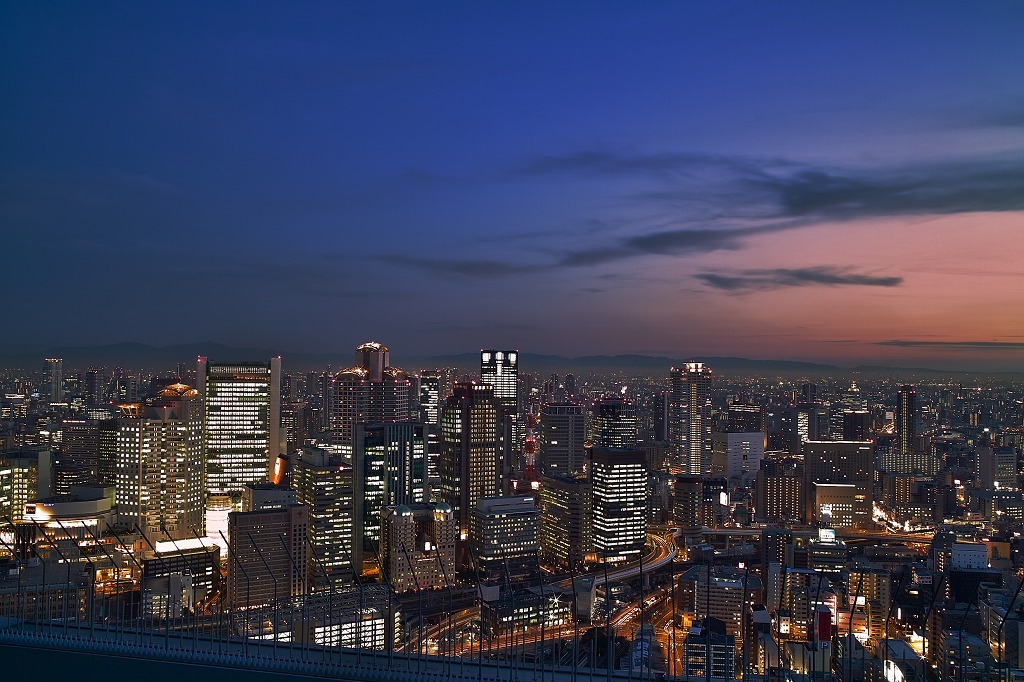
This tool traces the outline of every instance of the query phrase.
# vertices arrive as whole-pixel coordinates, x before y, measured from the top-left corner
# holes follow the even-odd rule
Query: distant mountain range
[[[180,362],[191,365],[200,354],[216,361],[264,360],[277,355],[283,356],[286,371],[319,370],[329,365],[338,369],[352,364],[352,351],[326,354],[293,353],[280,349],[234,347],[214,342],[204,342],[160,347],[140,343],[128,342],[110,345],[53,348],[44,352],[0,355],[0,368],[42,369],[44,357],[63,357],[66,370],[92,367],[122,367],[126,369],[171,370]],[[735,357],[674,358],[633,354],[584,356],[572,358],[554,355],[520,353],[520,366],[529,372],[551,372],[621,371],[634,374],[667,375],[668,368],[692,360],[704,362],[721,374],[764,374],[822,376],[856,373],[886,375],[926,375],[939,376],[992,374],[1021,376],[1020,372],[1006,373],[959,372],[945,370],[876,366],[841,367],[836,365],[784,360],[758,360]],[[466,371],[479,369],[479,354],[471,353],[428,356],[408,356],[392,353],[393,365],[410,370],[441,367],[456,367]]]

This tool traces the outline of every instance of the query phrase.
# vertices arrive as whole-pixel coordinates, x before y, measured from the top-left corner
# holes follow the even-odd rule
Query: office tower
[[[63,366],[63,359],[59,358],[48,358],[46,361],[48,371],[50,387],[49,395],[51,402],[59,403],[64,401],[65,396],[64,391]]]
[[[598,559],[609,562],[632,560],[642,554],[646,541],[647,474],[644,453],[638,450],[600,448],[590,448],[592,497],[593,540]]]
[[[49,498],[52,493],[51,483],[53,459],[53,453],[49,448],[42,446],[31,446],[4,453],[0,457],[0,520],[6,518],[19,519],[23,516],[26,504],[31,500]]]
[[[804,489],[809,498],[805,518],[809,520],[818,518],[822,510],[809,508],[815,503],[813,483],[852,484],[856,487],[852,521],[853,525],[871,522],[872,516],[875,460],[873,443],[869,441],[809,441],[804,444]]]
[[[426,426],[427,448],[427,475],[428,481],[436,481],[438,477],[438,460],[440,452],[440,429],[441,411],[443,394],[441,384],[441,372],[437,370],[423,370],[420,374],[419,399],[419,418]]]
[[[367,342],[355,348],[355,365],[342,370],[335,375],[331,383],[329,402],[330,424],[333,444],[341,447],[346,454],[352,451],[355,425],[362,422],[379,422],[408,421],[410,417],[410,397],[411,383],[405,371],[389,366],[389,349],[378,342]]]
[[[275,600],[282,600],[306,593],[308,578],[307,536],[309,523],[309,511],[305,505],[292,505],[278,508],[229,513],[229,558],[227,564],[227,604],[232,611],[273,604]]]
[[[817,404],[817,386],[812,383],[805,383],[801,385],[801,403],[811,405]]]
[[[66,419],[61,422],[60,439],[53,466],[54,474],[54,495],[68,495],[72,486],[83,485],[94,485],[99,483],[100,426],[98,420],[76,419]]]
[[[975,449],[974,464],[977,486],[984,489],[1016,490],[1018,486],[1018,454],[1016,448],[1003,446],[980,445]]]
[[[297,502],[308,509],[309,537],[312,546],[310,583],[318,587],[331,584],[343,578],[347,580],[354,574],[362,572],[361,555],[358,561],[353,546],[356,536],[354,532],[355,503],[353,467],[339,456],[322,449],[306,446],[299,450],[293,460],[292,486],[295,490]]]
[[[705,526],[712,528],[719,528],[729,518],[729,482],[723,478],[714,478],[702,477],[702,515]]]
[[[505,413],[509,415],[518,415],[520,409],[518,379],[519,375],[518,354],[517,350],[503,351],[490,349],[481,351],[481,383],[491,385],[494,389],[494,393],[505,409]]]
[[[682,467],[684,473],[699,475],[710,472],[711,446],[711,369],[699,362],[689,362],[680,367],[670,369],[671,393],[669,439],[673,447],[676,464]]]
[[[761,430],[753,432],[716,432],[712,434],[712,452],[711,475],[725,478],[734,484],[749,487],[757,473],[764,457],[765,435]]]
[[[566,374],[564,378],[563,384],[566,396],[570,399],[575,399],[578,391],[576,377],[572,374]]]
[[[443,501],[451,506],[459,523],[461,539],[468,538],[470,513],[480,498],[502,496],[504,489],[502,478],[502,407],[491,386],[486,384],[457,382],[451,396],[446,400],[442,413],[441,449],[439,461],[440,480],[437,492],[437,501]]]
[[[269,362],[215,363],[201,356],[196,364],[197,389],[204,400],[207,468],[207,489],[210,494],[240,494],[245,485],[266,480],[272,463],[285,447],[280,426],[281,403],[280,391],[281,357],[272,358]]]
[[[586,477],[571,477],[555,475],[542,475],[540,481],[541,539],[541,556],[550,563],[565,568],[582,566],[585,556],[593,551],[591,532],[591,493],[589,481]]]
[[[702,477],[688,474],[680,474],[675,477],[673,489],[673,521],[681,527],[685,536],[699,538],[704,524],[703,513],[704,509],[703,500],[704,495]]]
[[[888,468],[893,473],[912,473],[916,470],[920,471],[916,457],[919,411],[915,387],[908,385],[902,385],[897,392],[897,406],[895,420],[897,439],[895,450],[896,462]]]
[[[715,566],[709,570],[709,566],[692,566],[680,578],[680,586],[683,598],[682,603],[683,610],[693,613],[696,621],[712,618],[722,621],[726,633],[742,640],[742,617],[744,605],[750,603],[762,603],[764,598],[762,582],[756,575],[747,575],[745,571],[723,566]]]
[[[611,448],[635,448],[637,443],[638,425],[635,405],[625,396],[609,394],[595,400],[590,407],[590,424],[589,443],[592,447]]]
[[[90,368],[85,374],[84,398],[87,406],[95,406],[107,403],[107,395],[108,379],[103,369],[99,368]]]
[[[842,418],[841,440],[850,441],[865,441],[869,439],[870,431],[870,413],[865,410],[856,410],[844,409],[841,414]]]
[[[442,403],[441,378],[439,370],[424,370],[420,372],[419,397],[419,420],[430,426],[436,426],[440,424],[441,405]]]
[[[800,452],[803,444],[808,441],[815,441],[820,440],[827,434],[828,426],[828,411],[820,406],[805,404],[787,406],[781,412],[781,430],[785,438],[785,447],[792,453]]]
[[[794,458],[780,459],[766,459],[762,461],[761,466],[755,478],[755,519],[760,522],[776,522],[796,521],[803,517],[804,503],[803,499],[804,489],[803,464]]]
[[[543,473],[569,475],[583,471],[585,458],[585,419],[582,405],[567,402],[542,403],[540,410],[540,429],[538,465]]]
[[[743,433],[765,432],[765,410],[763,406],[737,402],[729,405],[727,412],[727,421],[725,430],[728,432]]]
[[[689,680],[711,680],[724,682],[735,678],[734,670],[736,649],[734,636],[725,634],[725,625],[720,621],[710,620],[693,624],[689,630],[684,641],[683,662],[683,678]]]
[[[781,528],[766,528],[761,531],[760,550],[760,568],[762,576],[768,576],[768,569],[771,564],[777,564],[781,566],[787,566],[787,547],[792,543],[794,536],[793,531]]]
[[[125,404],[119,406],[118,431],[118,461],[115,484],[118,513],[122,524],[136,526],[153,542],[170,538],[176,540],[194,537],[194,532],[203,533],[205,504],[202,401],[198,391],[184,384],[173,384],[160,391],[150,404]]]
[[[425,426],[420,422],[374,422],[355,424],[354,451],[352,458],[354,494],[356,502],[353,524],[355,537],[362,540],[355,548],[358,566],[363,550],[377,550],[381,535],[381,514],[384,506],[426,502],[426,445]]]
[[[448,504],[412,503],[385,507],[382,516],[381,562],[387,574],[387,580],[396,593],[419,589],[430,590],[450,588],[455,583],[455,557],[459,528],[452,509]]]
[[[535,498],[531,495],[480,498],[472,512],[470,522],[470,539],[481,577],[487,580],[521,580],[536,572],[537,558],[540,546],[540,512],[535,505]]]

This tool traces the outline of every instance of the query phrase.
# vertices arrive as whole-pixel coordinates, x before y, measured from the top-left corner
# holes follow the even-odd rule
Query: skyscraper
[[[118,462],[115,485],[118,513],[122,523],[138,526],[152,542],[170,538],[179,540],[193,537],[193,530],[203,533],[205,508],[202,406],[199,392],[187,385],[173,384],[160,391],[151,405],[127,404],[119,406],[117,458]]]
[[[422,422],[402,422],[382,422],[360,423],[355,425],[354,452],[352,457],[354,494],[356,501],[354,519],[354,536],[360,540],[355,547],[357,558],[361,558],[361,549],[377,550],[381,535],[381,513],[385,506],[426,502],[426,445],[425,428]]]
[[[367,342],[354,349],[356,364],[337,373],[332,380],[328,406],[333,443],[347,453],[352,451],[355,425],[359,423],[405,421],[410,420],[410,379],[405,371],[389,366],[389,348],[377,342]]]
[[[513,350],[505,351],[489,349],[481,351],[481,383],[492,385],[495,395],[504,407],[507,414],[515,415],[519,413],[518,362],[518,351]]]
[[[50,386],[50,390],[49,394],[51,402],[64,402],[63,362],[63,358],[47,358],[46,362],[48,370]]]
[[[914,473],[916,466],[916,452],[919,416],[916,391],[914,387],[909,385],[902,385],[899,389],[897,395],[896,425],[897,439],[897,459],[894,473]]]
[[[200,357],[197,364],[197,389],[205,401],[205,429],[207,453],[207,489],[210,494],[240,494],[245,485],[266,480],[272,463],[285,447],[280,422],[281,403],[280,394],[281,358],[277,357],[265,363],[257,362],[219,364]]]
[[[307,507],[309,512],[309,536],[313,549],[310,583],[319,587],[332,584],[340,579],[348,580],[353,574],[362,571],[353,551],[355,505],[353,467],[339,456],[315,447],[302,447],[293,461],[292,486],[295,490],[297,502]]]
[[[565,402],[542,404],[540,410],[540,430],[538,462],[541,471],[545,473],[567,475],[583,471],[585,456],[585,428],[583,408],[580,404]]]
[[[603,561],[616,562],[634,559],[642,554],[646,542],[647,516],[647,474],[644,451],[638,450],[603,448],[590,448],[593,528],[593,542],[598,558]]]
[[[589,443],[592,447],[611,448],[635,448],[637,441],[638,423],[634,404],[625,396],[609,394],[595,400],[590,407],[590,424]]]
[[[230,549],[227,576],[227,603],[234,612],[283,600],[306,592],[308,576],[307,536],[309,520],[308,508],[303,505],[291,505],[279,508],[229,513]]]
[[[711,460],[711,370],[701,362],[687,362],[682,367],[672,368],[670,373],[671,391],[669,438],[677,464],[682,468],[683,472],[698,475],[709,473]]]
[[[821,509],[815,509],[814,484],[854,484],[851,525],[869,523],[872,517],[875,461],[873,444],[869,441],[806,441],[804,445],[804,494],[807,499],[806,520],[820,518]]]
[[[439,467],[440,480],[438,498],[451,506],[458,521],[462,539],[468,538],[470,513],[480,498],[500,496],[505,492],[501,477],[503,469],[501,416],[503,409],[491,386],[486,384],[457,382],[452,395],[446,400],[442,413],[442,431]]]

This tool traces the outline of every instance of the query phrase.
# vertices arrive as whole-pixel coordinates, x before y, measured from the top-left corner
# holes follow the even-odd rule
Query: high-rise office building
[[[450,505],[459,523],[461,538],[468,538],[470,513],[480,498],[501,496],[504,491],[502,476],[504,468],[502,460],[502,405],[495,395],[493,387],[488,384],[457,382],[452,395],[446,400],[442,413],[441,450],[439,464],[440,480],[436,498]]]
[[[194,532],[203,534],[205,504],[202,401],[198,391],[184,384],[173,384],[160,391],[150,405],[128,404],[119,406],[117,465],[115,485],[118,513],[121,523],[137,527],[153,542],[170,538],[176,540],[194,537]]]
[[[361,422],[355,425],[354,450],[352,458],[354,494],[357,501],[354,518],[354,535],[363,541],[355,548],[358,559],[362,549],[376,550],[381,537],[381,514],[385,506],[426,502],[426,444],[425,427],[422,422]]]
[[[804,487],[803,464],[795,458],[763,460],[755,478],[755,517],[758,522],[778,522],[795,521],[801,519],[804,513]]]
[[[601,448],[590,448],[592,499],[593,540],[598,559],[609,562],[632,560],[642,554],[646,540],[647,516],[647,475],[644,452],[640,450]]]
[[[896,461],[892,473],[913,473],[921,470],[916,461],[919,412],[916,390],[912,385],[901,385],[897,393],[897,405],[895,422],[897,438],[896,449]]]
[[[308,580],[307,536],[309,521],[309,512],[306,506],[297,504],[278,508],[229,513],[229,559],[227,563],[227,603],[232,612],[270,604],[306,593]]]
[[[853,484],[855,488],[852,515],[852,525],[869,523],[872,517],[875,461],[873,442],[868,441],[809,441],[804,443],[804,493],[808,503],[805,517],[808,521],[819,518],[821,511],[812,508],[815,502],[814,483]]]
[[[285,447],[280,421],[281,408],[280,393],[281,357],[272,358],[269,362],[215,363],[201,356],[196,364],[197,389],[204,400],[208,492],[212,494],[240,494],[245,485],[267,480],[271,465]]]
[[[854,441],[865,441],[869,439],[870,431],[870,413],[865,410],[860,410],[844,409],[841,414],[842,421],[841,434],[841,440]]]
[[[556,475],[542,475],[540,481],[541,543],[541,555],[549,562],[561,567],[579,567],[583,565],[585,557],[593,551],[591,531],[591,493],[589,480],[584,477],[571,477]]]
[[[442,379],[440,370],[424,370],[420,372],[419,395],[419,418],[426,426],[427,448],[427,477],[429,481],[436,481],[438,476],[438,460],[440,452],[440,430],[441,408],[443,401]]]
[[[481,383],[492,385],[494,393],[505,409],[506,415],[518,415],[520,408],[518,380],[519,376],[518,351],[514,350],[505,351],[490,349],[481,351]]]
[[[92,367],[85,373],[84,390],[84,398],[87,406],[93,406],[102,405],[107,402],[107,390],[109,381],[106,372],[101,368]]]
[[[761,432],[765,431],[765,410],[763,406],[746,403],[735,402],[729,405],[727,412],[727,421],[725,430],[728,432],[745,433]]]
[[[346,454],[352,452],[355,424],[367,422],[382,422],[407,421],[411,418],[410,401],[411,383],[407,373],[389,365],[389,348],[377,342],[367,342],[355,348],[355,365],[340,371],[333,378],[328,396],[332,443],[340,447]]]
[[[683,472],[698,475],[710,473],[711,449],[711,370],[701,362],[689,362],[680,367],[671,369],[670,377],[671,383],[669,438],[676,464],[682,468]]]
[[[546,473],[569,475],[583,471],[585,459],[585,421],[583,408],[580,404],[565,402],[542,403],[540,410],[540,430],[538,464],[541,471]]]
[[[712,454],[711,475],[728,479],[733,483],[748,487],[757,473],[764,455],[766,437],[763,431],[753,432],[715,432],[712,436]]]
[[[51,402],[63,402],[65,397],[64,392],[63,363],[63,358],[46,358],[49,380],[49,395]]]
[[[612,394],[608,394],[593,401],[590,408],[589,443],[592,447],[615,448],[636,448],[638,432],[638,422],[635,405],[625,396]]]
[[[522,579],[534,573],[540,546],[540,513],[531,494],[507,497],[491,497],[479,499],[471,514],[471,542],[481,575],[484,579],[493,580],[505,578],[511,580]]]
[[[339,456],[318,448],[306,446],[300,449],[293,459],[292,486],[296,491],[296,501],[309,509],[309,539],[312,546],[310,572],[310,584],[319,589],[341,580],[348,581],[354,573],[362,570],[353,550],[355,505],[353,467]]]

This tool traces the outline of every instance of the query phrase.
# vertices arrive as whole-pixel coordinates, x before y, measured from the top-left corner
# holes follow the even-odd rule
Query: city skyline
[[[5,282],[13,289],[0,354],[135,341],[160,346],[210,340],[238,347],[339,354],[368,337],[424,355],[498,348],[566,355],[638,353],[679,358],[711,356],[1000,371],[1024,370],[1024,276],[1013,248],[1024,243],[1024,88],[1015,65],[1024,61],[1024,7],[1015,3],[785,4],[738,3],[481,7],[465,4],[354,7],[305,3],[292,8],[183,5],[163,7],[9,5],[0,10],[1,84],[9,95],[0,132],[0,220],[5,227]]]

